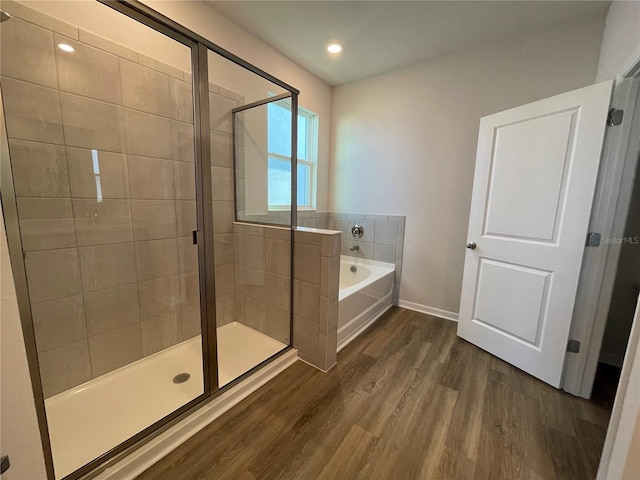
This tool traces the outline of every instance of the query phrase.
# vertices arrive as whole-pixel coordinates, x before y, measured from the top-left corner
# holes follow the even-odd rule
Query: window
[[[269,210],[289,209],[291,202],[290,194],[291,182],[291,107],[288,100],[268,103],[268,202]],[[313,209],[315,205],[315,161],[317,149],[317,115],[299,107],[298,115],[297,166],[298,185],[297,200],[299,208]]]

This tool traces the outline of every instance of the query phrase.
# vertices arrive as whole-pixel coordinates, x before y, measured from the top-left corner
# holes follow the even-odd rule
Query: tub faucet
[[[353,245],[350,247],[350,251],[359,251],[360,248],[359,245]]]

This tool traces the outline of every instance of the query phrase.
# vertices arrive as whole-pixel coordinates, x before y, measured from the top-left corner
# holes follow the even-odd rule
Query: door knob
[[[475,242],[471,242],[466,245],[466,247],[469,249],[476,249],[477,246]]]

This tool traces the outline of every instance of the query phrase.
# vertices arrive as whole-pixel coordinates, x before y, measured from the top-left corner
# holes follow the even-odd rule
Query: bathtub
[[[382,314],[392,306],[392,296],[395,265],[390,263],[362,259],[354,257],[341,256],[337,340],[338,338],[338,352],[375,322]],[[352,266],[356,266],[356,272],[351,271]]]

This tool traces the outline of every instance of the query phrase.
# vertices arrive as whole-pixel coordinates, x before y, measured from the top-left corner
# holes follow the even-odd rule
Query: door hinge
[[[197,230],[193,230],[192,233],[193,245],[198,245],[198,232]]]
[[[611,108],[608,113],[607,121],[607,125],[610,126],[617,126],[621,124],[623,120],[623,117],[624,111]]]
[[[567,352],[575,353],[579,353],[581,345],[579,341],[575,340],[569,340],[567,346]]]
[[[596,247],[600,246],[601,240],[601,234],[596,232],[588,232],[585,246],[592,247]]]

